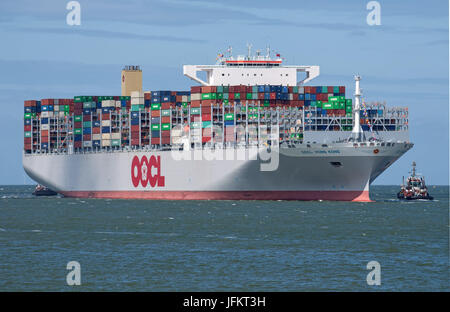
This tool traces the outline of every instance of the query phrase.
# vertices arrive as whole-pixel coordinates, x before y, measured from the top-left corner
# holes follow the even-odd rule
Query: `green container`
[[[37,114],[36,116],[36,113],[31,113],[31,117],[34,118],[36,118]]]
[[[346,112],[346,116],[349,117],[353,117],[353,114],[348,112]]]
[[[322,104],[322,108],[325,109],[333,109],[333,103],[329,102],[325,102],[323,103]]]
[[[169,117],[171,115],[171,111],[169,110],[161,110],[161,116],[165,117]]]
[[[83,124],[83,128],[91,128],[92,126],[92,125],[91,121],[84,121]]]
[[[321,101],[317,101],[316,103],[316,107],[321,108],[322,108],[322,106],[323,102]]]
[[[201,109],[199,108],[191,108],[191,115],[200,115],[201,113]]]
[[[321,89],[322,93],[328,93],[328,87],[326,86],[322,86],[322,91]]]
[[[223,93],[223,98],[224,100],[228,100],[229,98],[229,93]]]
[[[234,114],[230,113],[229,114],[225,114],[225,120],[234,120]]]
[[[152,104],[151,105],[151,110],[160,110],[161,105],[159,104],[161,103],[154,103]]]
[[[229,86],[223,86],[223,93],[229,93]]]
[[[316,107],[317,102],[315,101],[311,101],[310,104],[311,107]]]
[[[204,100],[211,100],[216,99],[216,93],[202,93],[201,99]]]
[[[31,113],[25,113],[24,115],[24,119],[31,119]]]
[[[353,109],[352,106],[346,106],[345,110],[347,114],[348,113],[352,113]]]
[[[333,89],[333,93],[339,93],[339,87],[338,86],[334,86]]]
[[[131,97],[129,96],[120,96],[120,100],[131,100]]]
[[[131,110],[132,112],[139,111],[140,111],[140,105],[136,105],[138,104],[134,105],[131,105]]]
[[[70,106],[68,105],[64,105],[64,112],[69,112],[70,110]]]
[[[82,115],[76,115],[78,116],[74,116],[74,121],[77,122],[81,122],[82,120]]]
[[[75,135],[79,135],[82,134],[82,129],[80,128],[76,129],[74,129],[74,133]]]
[[[216,95],[217,99],[218,99],[222,100],[223,98],[223,93],[217,93],[217,97]]]
[[[161,129],[164,130],[170,130],[171,129],[170,124],[171,123],[165,123],[161,125]]]
[[[247,100],[251,100],[252,98],[252,93],[246,93],[246,98]]]
[[[74,102],[78,103],[83,102],[85,101],[85,97],[83,96],[75,96],[74,98]]]
[[[339,97],[337,96],[331,96],[328,98],[328,102],[337,102],[339,101]]]
[[[27,138],[31,137],[32,136],[32,132],[31,131],[28,131],[24,132],[24,137]]]
[[[293,93],[296,94],[298,93],[298,86],[294,86],[293,89]]]
[[[120,146],[121,142],[121,140],[119,139],[113,139],[115,140],[111,140],[111,146]]]
[[[224,91],[224,87],[222,86],[217,86],[216,91],[218,93],[223,93]]]
[[[345,102],[346,102],[346,106],[352,106],[352,99],[346,99]]]
[[[185,107],[189,106],[188,105],[188,102],[182,102],[182,106]]]
[[[160,124],[151,124],[151,130],[160,130]]]
[[[240,99],[240,93],[235,93],[234,95],[234,99]]]
[[[224,99],[223,102],[225,104],[229,104],[229,100],[228,99]],[[225,95],[225,94],[224,93],[224,95]],[[227,93],[227,95],[228,95],[228,94]]]
[[[212,124],[211,121],[203,121],[202,124],[202,128],[207,128],[211,127]]]

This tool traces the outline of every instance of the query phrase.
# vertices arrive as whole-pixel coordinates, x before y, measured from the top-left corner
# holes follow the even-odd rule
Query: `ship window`
[[[288,74],[285,75],[288,76]]]
[[[222,76],[225,76],[224,72],[223,74],[222,72]]]
[[[337,168],[342,166],[342,163],[340,162],[330,162],[330,163],[332,166]]]

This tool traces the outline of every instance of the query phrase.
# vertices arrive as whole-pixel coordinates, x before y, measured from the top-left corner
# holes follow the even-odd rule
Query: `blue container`
[[[265,86],[260,85],[256,88],[258,89],[258,93],[264,93],[265,91]]]
[[[281,99],[284,100],[288,100],[289,98],[288,93],[282,93],[281,95]]]
[[[144,107],[150,107],[151,105],[150,104],[150,100],[144,100]]]
[[[41,118],[41,124],[48,124],[48,118]]]
[[[231,121],[224,121],[224,125],[227,126],[233,126],[234,124],[234,119],[233,121],[229,120]]]
[[[96,108],[99,109],[103,108],[102,107],[101,105],[103,104],[101,102],[97,102],[96,104]]]
[[[270,93],[264,93],[264,99],[266,100],[270,100]]]
[[[300,93],[299,96],[299,100],[304,100],[305,98],[305,94]]]
[[[157,97],[159,98],[153,97],[151,99],[151,103],[160,103],[161,102],[161,98]]]
[[[31,119],[24,119],[24,125],[31,125]]]
[[[182,106],[182,102],[176,102],[176,106],[181,107]]]
[[[90,115],[91,113],[91,109],[90,108],[86,108],[84,109],[83,110],[83,115]]]
[[[160,122],[160,117],[152,117],[151,119],[151,123],[154,124],[159,124]]]
[[[322,109],[321,114],[323,116],[327,116],[327,110],[326,109]]]
[[[161,103],[169,102],[171,101],[171,97],[169,96],[161,96]]]
[[[101,141],[99,140],[94,140],[92,141],[93,147],[100,147],[101,145]]]
[[[121,100],[121,107],[126,107],[126,100]],[[145,100],[148,101],[150,100]]]
[[[152,99],[153,97],[158,98],[160,98],[161,95],[159,91],[152,91],[151,94]]]
[[[160,131],[158,130],[152,130],[151,133],[151,137],[155,138],[159,138],[160,136]]]
[[[305,100],[311,100],[311,95],[308,93],[306,93],[305,96]]]
[[[74,141],[82,141],[82,135],[74,135]]]
[[[270,93],[272,93],[276,92],[276,86],[271,85],[270,88]]]
[[[139,125],[139,119],[131,119],[130,123],[132,124],[130,125]]]
[[[102,108],[102,114],[109,114],[111,110],[109,107],[106,107]]]
[[[139,119],[139,112],[131,112],[131,119]]]
[[[54,111],[54,105],[48,105],[48,111]]]
[[[42,111],[48,111],[48,106],[46,105],[42,105],[41,108]]]
[[[316,101],[316,94],[311,94],[311,99],[312,101]]]
[[[161,97],[164,96],[170,96],[171,95],[171,91],[166,91],[168,90],[164,91],[159,91],[161,95]]]
[[[322,110],[322,108],[318,107],[317,106],[316,111],[318,112],[319,116]]]
[[[48,143],[41,143],[41,149],[48,149]]]
[[[88,128],[83,128],[83,134],[91,134],[92,132],[90,127]]]
[[[317,93],[322,93],[322,87],[318,86],[316,88],[315,86],[316,92]]]
[[[100,121],[93,121],[92,125],[94,126],[92,127],[100,127],[101,126]]]
[[[361,125],[363,131],[369,131],[369,126],[367,125]]]
[[[111,131],[111,127],[107,127],[103,126],[102,129],[102,133],[110,133]]]
[[[383,116],[383,110],[378,110],[378,116],[381,117]]]
[[[264,92],[266,93],[270,93],[271,91],[271,89],[269,85],[265,85],[264,88]]]
[[[282,86],[281,91],[283,93],[288,93],[288,87],[286,86]]]
[[[278,93],[276,93],[276,98],[277,100],[281,100],[281,93],[276,92]]]

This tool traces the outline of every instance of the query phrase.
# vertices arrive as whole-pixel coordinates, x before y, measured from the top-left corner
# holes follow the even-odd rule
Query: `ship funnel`
[[[361,141],[362,135],[362,130],[360,124],[360,107],[361,95],[360,82],[361,78],[358,74],[354,76],[355,82],[355,99],[353,109],[354,124],[352,132],[352,138],[357,141]]]

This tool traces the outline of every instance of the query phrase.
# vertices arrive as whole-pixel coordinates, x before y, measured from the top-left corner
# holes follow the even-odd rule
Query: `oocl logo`
[[[152,156],[148,159],[145,155],[141,157],[140,161],[138,156],[134,156],[131,167],[131,177],[134,187],[138,187],[140,183],[143,187],[147,187],[148,183],[152,187],[165,187],[165,177],[161,175],[161,161],[160,156]]]

